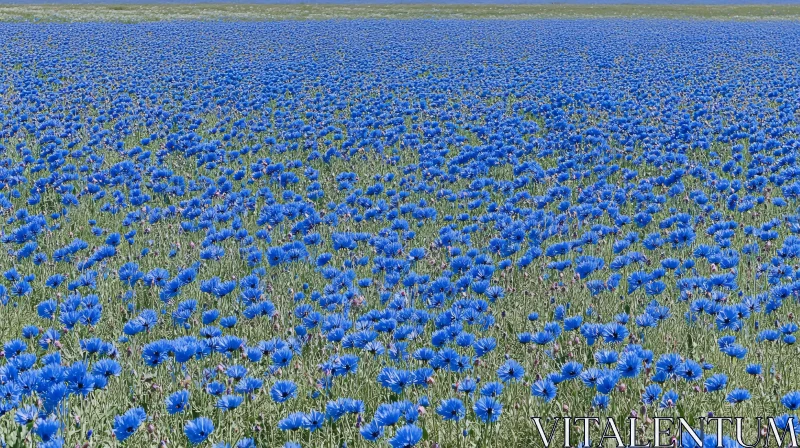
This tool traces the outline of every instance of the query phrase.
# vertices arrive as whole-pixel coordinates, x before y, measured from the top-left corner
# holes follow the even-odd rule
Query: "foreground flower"
[[[421,440],[423,433],[422,429],[414,425],[407,425],[398,429],[394,437],[389,440],[390,445],[394,448],[413,448]]]
[[[207,439],[214,430],[214,425],[212,421],[205,417],[199,417],[188,422],[187,422],[184,428],[184,433],[191,444],[196,445],[201,443]]]
[[[499,419],[502,412],[502,406],[500,402],[493,398],[484,396],[477,400],[473,407],[473,410],[480,420],[486,423],[491,423],[495,422]]]
[[[123,441],[135,433],[138,428],[139,428],[146,418],[145,411],[141,408],[134,408],[121,415],[114,418],[113,432],[118,441]]]
[[[435,411],[445,420],[458,421],[465,416],[465,409],[462,401],[456,398],[449,398],[442,401]]]

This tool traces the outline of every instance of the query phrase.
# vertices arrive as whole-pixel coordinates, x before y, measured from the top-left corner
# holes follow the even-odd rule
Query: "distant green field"
[[[726,6],[638,5],[454,5],[416,4],[412,5],[370,4],[351,5],[333,4],[161,4],[95,5],[78,4],[38,5],[6,4],[0,6],[0,21],[84,22],[93,21],[138,22],[182,20],[225,20],[232,21],[358,19],[407,19],[430,18],[465,19],[525,19],[548,18],[654,18],[724,20],[800,20],[800,5],[748,5]]]

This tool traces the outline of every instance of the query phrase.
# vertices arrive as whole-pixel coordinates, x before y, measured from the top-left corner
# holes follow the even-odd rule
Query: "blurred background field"
[[[49,4],[28,3],[24,4],[0,4],[0,21],[89,22],[137,22],[187,20],[255,21],[276,20],[383,19],[481,19],[600,18],[651,18],[725,20],[800,20],[800,4],[725,4],[672,4],[587,4],[573,3],[551,4],[506,4],[484,3],[463,4],[445,3],[360,4],[350,3],[281,4],[265,3],[240,4],[230,3],[157,3],[145,4],[121,3],[93,4],[85,3],[55,3]]]

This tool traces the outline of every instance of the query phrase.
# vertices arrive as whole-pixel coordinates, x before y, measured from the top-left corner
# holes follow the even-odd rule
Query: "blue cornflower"
[[[166,340],[159,340],[145,345],[142,351],[142,358],[148,366],[153,367],[159,365],[168,359],[169,353],[172,349],[172,344]]]
[[[679,396],[678,393],[673,390],[670,390],[663,395],[660,403],[659,407],[663,409],[668,408],[674,408],[677,404]]]
[[[373,420],[362,427],[359,432],[365,440],[370,441],[375,441],[383,437],[384,433],[384,427]]]
[[[500,402],[494,398],[485,396],[478,399],[473,406],[473,410],[480,420],[485,423],[492,423],[498,420],[502,412],[502,406]]]
[[[291,399],[296,396],[297,386],[294,382],[287,380],[280,380],[275,383],[270,390],[270,395],[273,400],[278,403],[282,403]]]
[[[138,428],[139,428],[146,418],[145,411],[141,408],[135,408],[129,410],[122,415],[115,416],[113,426],[113,431],[115,436],[118,441],[123,441],[135,433]]]
[[[746,366],[746,372],[747,374],[756,376],[762,374],[762,366],[759,364],[750,364]]]
[[[659,400],[662,390],[662,388],[656,384],[653,384],[646,387],[642,396],[642,401],[645,405],[649,405]]]
[[[619,355],[617,352],[609,350],[601,350],[594,353],[594,360],[600,364],[614,364],[618,361]]]
[[[185,411],[188,407],[189,403],[189,391],[184,389],[175,392],[168,397],[165,401],[167,411],[170,415]]]
[[[578,377],[583,370],[583,365],[574,361],[572,361],[567,363],[563,366],[561,371],[561,375],[564,380],[570,380]]]
[[[393,404],[384,404],[380,404],[374,415],[374,419],[379,425],[384,426],[392,426],[396,424],[400,419],[402,413],[401,409]]]
[[[54,417],[46,419],[39,419],[36,423],[33,432],[41,438],[43,442],[47,442],[53,440],[57,437],[57,434],[61,428],[61,422]]]
[[[725,374],[715,374],[710,377],[705,381],[704,385],[707,392],[715,392],[723,389],[726,387],[728,379]]]
[[[214,424],[209,418],[203,417],[199,417],[186,423],[184,430],[185,435],[191,444],[196,445],[201,443],[207,439],[214,430]]]
[[[388,441],[393,448],[412,448],[420,441],[423,435],[423,430],[414,425],[405,425],[396,431],[395,436]]]
[[[599,393],[604,394],[609,394],[616,386],[619,380],[621,375],[616,371],[611,372],[602,376],[598,379],[596,388]]]
[[[497,370],[497,374],[501,381],[505,383],[511,380],[517,381],[521,381],[524,375],[525,371],[522,365],[513,359],[509,359]]]
[[[290,414],[286,417],[278,422],[278,428],[283,431],[295,431],[303,427],[306,415],[302,412],[295,412]]]
[[[620,343],[624,341],[628,336],[629,332],[623,324],[619,323],[609,323],[611,324],[604,325],[602,329],[601,334],[605,343],[610,344]]]
[[[460,421],[465,415],[465,409],[462,401],[457,398],[449,398],[441,401],[441,402],[435,411],[445,420]]]
[[[781,402],[787,409],[792,410],[797,410],[800,406],[800,391],[793,391],[788,393],[782,397]]]
[[[726,401],[732,404],[737,404],[748,400],[751,398],[751,394],[748,390],[744,389],[733,389],[726,397]]]
[[[692,360],[687,360],[679,366],[676,372],[678,376],[688,381],[694,381],[700,379],[702,376],[702,368],[699,363]]]
[[[610,400],[609,395],[598,394],[593,398],[592,403],[592,407],[603,410],[608,408]]]
[[[219,398],[214,406],[216,407],[224,412],[229,411],[235,409],[240,406],[243,401],[243,397],[236,395],[226,395]]]
[[[535,382],[531,387],[531,391],[532,395],[542,398],[545,402],[549,402],[556,397],[557,389],[553,382],[549,380],[544,379]]]
[[[322,413],[316,410],[312,410],[304,415],[302,427],[307,430],[311,432],[321,428],[323,426],[325,419],[325,414]]]
[[[39,415],[39,410],[35,406],[29,405],[17,410],[14,417],[14,421],[19,424],[24,426],[35,422]]]

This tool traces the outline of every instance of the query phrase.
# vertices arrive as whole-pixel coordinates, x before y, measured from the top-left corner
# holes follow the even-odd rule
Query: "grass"
[[[706,5],[578,5],[556,4],[538,5],[412,4],[242,4],[118,4],[0,4],[0,22],[116,22],[131,23],[161,21],[217,21],[325,20],[338,19],[495,19],[517,20],[549,18],[575,19],[586,18],[653,18],[751,21],[756,20],[800,20],[800,5],[732,5],[728,6]]]

